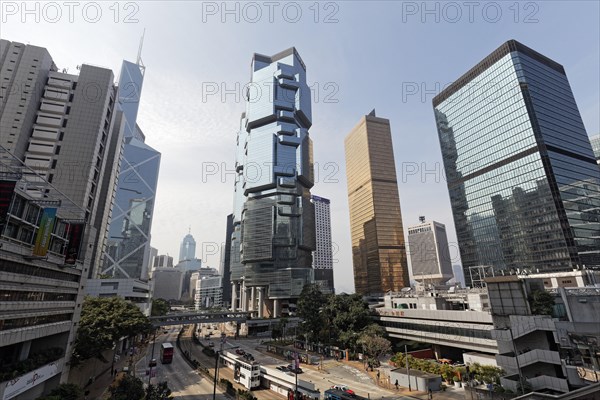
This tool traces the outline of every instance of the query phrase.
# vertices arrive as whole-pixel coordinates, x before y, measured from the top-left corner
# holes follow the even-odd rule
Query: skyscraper
[[[179,257],[179,261],[191,260],[195,260],[196,243],[192,235],[189,232],[184,238],[181,243]]]
[[[310,200],[310,189],[313,185],[312,143],[308,131],[311,125],[311,93],[306,81],[306,67],[295,48],[290,48],[272,56],[254,54],[251,69],[251,82],[247,97],[246,112],[242,114],[237,140],[235,197],[234,202],[234,231],[232,235],[231,259],[232,309],[253,310],[260,317],[294,315],[295,302],[305,285],[313,281],[311,252],[315,249],[314,208]],[[260,88],[260,95],[251,89]]]
[[[233,221],[234,217],[232,213],[227,216],[226,231],[226,236],[224,244],[222,247],[222,262],[220,270],[220,274],[223,278],[221,282],[223,286],[222,295],[223,306],[231,306],[231,243],[233,231]]]
[[[161,154],[145,142],[145,136],[136,121],[145,72],[145,68],[139,55],[137,62],[123,61],[119,81],[118,106],[123,112],[123,138],[115,152],[121,158],[118,167],[118,183],[113,194],[114,204],[110,214],[109,227],[103,238],[105,242],[101,273],[118,278],[126,278],[148,280],[149,276],[151,231]]]
[[[514,40],[510,40],[502,45],[433,99],[433,103],[459,246],[467,285],[471,285],[470,272],[490,267],[495,275],[503,270],[528,269],[543,272],[569,270],[579,265],[599,267],[600,263],[600,215],[599,170],[563,66]]]
[[[330,206],[330,201],[331,200],[313,195],[310,197],[315,208],[315,221],[316,243],[316,249],[313,253],[313,261],[312,265],[314,272],[314,277],[315,283],[319,284],[326,293],[334,293],[333,259],[331,229]]]
[[[408,227],[408,237],[412,276],[414,280],[434,284],[442,284],[452,278],[453,273],[448,244],[445,225],[435,221],[426,221],[423,216],[421,222],[422,223]]]
[[[373,294],[399,290],[409,285],[409,279],[406,256],[390,125],[389,120],[375,116],[374,109],[370,114],[363,117],[345,139],[345,151],[353,258],[355,289],[359,294]]]

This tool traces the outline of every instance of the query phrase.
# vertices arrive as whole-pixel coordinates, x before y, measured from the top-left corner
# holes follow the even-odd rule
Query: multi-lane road
[[[154,357],[157,361],[157,366],[152,368],[153,372],[150,382],[155,385],[158,382],[167,381],[173,395],[176,400],[199,400],[212,399],[213,393],[213,381],[199,374],[191,368],[175,345],[178,333],[182,326],[174,326],[162,329],[158,331],[154,348]],[[152,356],[152,342],[148,347],[146,356],[141,359],[136,366],[136,375],[147,384],[150,376],[146,374]],[[160,359],[160,347],[163,342],[171,342],[175,347],[173,360],[171,364],[161,364]],[[222,392],[217,386],[217,394],[216,398],[219,400],[227,400],[228,398],[222,394]],[[164,330],[168,331],[165,335]]]
[[[146,354],[136,365],[136,375],[147,384],[149,380],[147,373],[149,363],[152,358],[158,360],[150,381],[153,385],[166,380],[176,400],[208,400],[213,398],[213,381],[197,372],[185,361],[184,357],[175,345],[181,326],[173,326],[159,329],[153,353],[152,343],[148,346]],[[305,372],[299,375],[299,379],[313,383],[322,393],[335,384],[344,384],[349,386],[359,395],[379,400],[415,400],[415,397],[406,397],[385,389],[378,387],[365,372],[343,363],[332,360],[326,360],[321,368],[301,366]],[[271,356],[265,352],[260,339],[234,339],[227,337],[223,349],[232,351],[236,348],[240,348],[254,356],[262,365],[274,367],[288,364],[288,362]],[[171,342],[175,347],[173,360],[171,364],[164,365],[160,363],[160,347],[163,342]],[[211,330],[212,335],[210,339],[202,339],[204,344],[212,342],[217,350],[221,345],[220,330]],[[253,393],[264,400],[282,399],[286,398],[273,392],[266,390]],[[221,400],[229,400],[217,386],[216,399]],[[207,332],[204,328],[200,333],[202,338]],[[204,358],[199,354],[195,354],[196,358]],[[230,333],[226,326],[220,326]],[[191,340],[187,338],[181,340]]]

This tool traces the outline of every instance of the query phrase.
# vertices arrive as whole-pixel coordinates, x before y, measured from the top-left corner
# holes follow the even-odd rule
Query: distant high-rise
[[[409,280],[394,158],[390,125],[389,120],[375,116],[374,109],[370,114],[363,117],[345,139],[345,151],[353,258],[355,289],[359,294],[375,294],[399,290],[409,285]]]
[[[316,243],[316,249],[313,253],[313,261],[312,265],[314,270],[314,277],[315,283],[319,284],[325,291],[323,292],[334,293],[333,261],[331,229],[330,204],[331,200],[313,195],[310,197],[315,208],[315,221]]]
[[[311,92],[306,82],[306,67],[295,48],[291,48],[271,56],[254,54],[251,67],[251,83],[261,88],[261,96],[251,98],[248,91],[246,112],[242,114],[237,140],[236,171],[234,206],[234,231],[232,235],[231,254],[232,308],[255,312],[258,317],[294,315],[296,301],[305,285],[313,282],[312,252],[315,248],[314,208],[310,200],[310,189],[313,185],[312,143],[308,130],[311,126]]]
[[[435,221],[431,221],[425,222],[423,217],[422,223],[408,227],[408,237],[412,276],[414,280],[434,284],[442,284],[452,278],[453,273],[448,244],[445,225]]]
[[[594,154],[598,164],[600,164],[600,134],[597,135],[592,137],[591,136],[590,140]]]
[[[487,270],[497,275],[500,271],[525,270],[544,272],[570,270],[577,266],[600,267],[600,176],[594,155],[565,72],[561,65],[516,41],[510,39],[433,99],[433,103],[459,246],[467,284],[471,286],[470,272]]]
[[[180,246],[179,261],[192,260],[196,259],[195,258],[196,246],[196,242],[191,234],[187,234],[184,238]]]
[[[172,257],[167,255],[157,255],[154,259],[154,263],[153,268],[173,268],[174,266]]]

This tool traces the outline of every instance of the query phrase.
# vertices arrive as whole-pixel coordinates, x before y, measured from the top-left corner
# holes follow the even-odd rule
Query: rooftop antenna
[[[145,34],[145,27],[142,35],[140,41],[137,58],[137,64],[144,73],[145,70],[145,66],[143,63],[141,56],[143,45]]]
[[[422,223],[426,222],[425,221],[425,216],[419,216],[419,221]]]

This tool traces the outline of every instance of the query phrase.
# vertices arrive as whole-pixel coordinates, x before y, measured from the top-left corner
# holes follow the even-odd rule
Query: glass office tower
[[[123,61],[119,80],[118,101],[119,108],[123,111],[124,121],[124,135],[121,162],[109,227],[107,234],[101,274],[121,278],[130,278],[148,280],[150,256],[150,236],[161,154],[145,143],[145,136],[136,122],[144,76],[145,68],[138,59],[138,63]]]
[[[355,291],[360,294],[379,294],[391,291],[399,291],[405,287],[410,286],[398,189],[390,124],[388,119],[377,117],[374,109],[370,114],[363,117],[345,139],[345,153],[353,259]]]
[[[311,93],[306,81],[306,67],[294,47],[270,57],[258,54],[253,56],[251,83],[246,94],[246,112],[242,114],[237,141],[235,197],[231,257],[232,308],[255,312],[258,317],[294,315],[295,302],[305,285],[313,281],[311,252],[315,249],[314,207],[310,200],[310,189],[313,185],[312,143],[308,131],[311,125]]]
[[[196,242],[190,232],[184,238],[180,246],[179,261],[192,260],[196,259]]]
[[[512,40],[505,43],[433,99],[433,103],[455,224],[467,285],[481,278],[470,274],[475,271],[490,270],[494,274],[518,270],[547,272],[572,269],[578,266],[600,267],[600,173],[563,66],[516,41]]]

